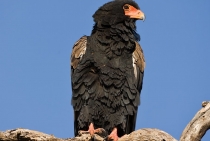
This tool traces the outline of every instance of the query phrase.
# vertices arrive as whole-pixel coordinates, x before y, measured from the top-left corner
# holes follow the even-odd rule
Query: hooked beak
[[[130,5],[129,4],[129,9],[124,9],[125,15],[130,17],[131,18],[138,19],[139,20],[143,20],[144,21],[145,20],[145,16],[143,12],[141,10],[137,9],[134,7]]]
[[[135,18],[139,20],[143,20],[143,22],[146,18],[144,14],[141,10],[137,10],[136,12],[131,15],[130,14],[130,18]]]

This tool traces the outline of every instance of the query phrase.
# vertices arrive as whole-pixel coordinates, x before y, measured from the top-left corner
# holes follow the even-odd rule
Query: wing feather
[[[86,51],[87,40],[87,36],[84,36],[82,37],[74,44],[72,53],[71,58],[71,65],[73,68],[74,69],[76,68],[79,62],[82,58]]]
[[[87,71],[86,69],[79,73],[75,73],[76,70],[79,69],[79,65],[82,61],[82,59],[86,52],[87,44],[87,36],[83,36],[74,44],[70,60],[72,83],[72,91],[73,89],[72,96],[72,100],[71,102],[74,108],[74,127],[75,137],[78,133],[78,121],[77,121],[80,111],[81,113],[81,108],[84,103],[84,98],[85,100],[88,96],[88,92],[87,94],[86,89],[85,85],[83,85],[82,81],[86,78],[81,76],[85,73],[83,71],[88,72]],[[73,76],[74,74],[74,78]]]
[[[134,50],[132,57],[133,55],[133,63],[135,79],[135,83],[137,88],[139,92],[139,93],[135,98],[133,101],[133,105],[137,106],[135,111],[138,111],[138,107],[137,107],[140,102],[140,95],[142,87],[143,82],[143,78],[145,66],[145,61],[143,51],[139,43],[137,42],[136,41],[136,45],[135,52]],[[137,116],[137,112],[135,112],[132,116],[131,113],[127,117],[127,123],[126,132],[127,134],[135,130],[136,120]],[[124,102],[126,105],[126,107],[129,113],[130,109],[132,112],[129,102],[127,105],[125,99]],[[130,97],[129,97],[130,99],[132,98]]]
[[[145,67],[146,65],[144,57],[143,51],[139,43],[137,42],[136,41],[136,46],[135,50],[133,54],[133,61],[134,73],[136,80],[136,85],[139,91],[141,91],[143,78],[144,72]]]

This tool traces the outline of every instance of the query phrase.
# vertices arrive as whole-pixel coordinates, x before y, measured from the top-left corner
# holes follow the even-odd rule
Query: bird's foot
[[[110,135],[107,137],[107,141],[117,141],[119,138],[117,134],[117,128],[114,128]]]
[[[89,126],[89,127],[88,131],[85,131],[81,130],[80,129],[79,134],[90,134],[92,137],[95,133],[96,134],[104,136],[106,135],[106,131],[102,128],[100,128],[94,129],[94,126],[92,122]]]

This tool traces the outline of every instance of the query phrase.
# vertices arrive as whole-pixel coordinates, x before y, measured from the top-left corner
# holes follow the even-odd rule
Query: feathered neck
[[[126,22],[122,22],[112,25],[105,25],[97,23],[94,26],[91,35],[93,37],[99,42],[101,48],[106,48],[112,52],[107,54],[109,58],[111,58],[116,55],[118,56],[122,54],[123,52],[132,53],[134,52],[135,48],[135,41],[138,41],[140,38],[139,34],[137,34],[135,30],[136,30],[135,21],[132,19],[128,20],[124,21]]]
[[[124,41],[128,41],[128,37],[130,40],[140,41],[140,36],[136,31],[135,19],[129,19],[123,22],[118,23],[111,25],[105,25],[101,23],[95,23],[95,26],[94,24],[93,29],[91,35],[95,34],[97,32],[105,33],[103,35],[101,34],[99,35],[104,36],[106,36],[108,40],[110,36],[113,40],[119,41],[120,38],[120,40]],[[118,39],[116,39],[117,37]],[[127,36],[127,39],[126,37]]]

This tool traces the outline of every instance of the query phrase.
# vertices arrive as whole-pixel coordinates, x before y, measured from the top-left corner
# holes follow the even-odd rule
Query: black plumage
[[[90,36],[83,36],[75,43],[71,57],[71,69],[72,91],[72,103],[74,110],[74,119],[75,137],[78,133],[78,130],[88,130],[90,123],[93,123],[95,128],[103,128],[110,133],[115,128],[117,128],[118,137],[132,132],[135,128],[138,106],[140,103],[140,94],[142,87],[145,63],[142,49],[141,48],[137,41],[140,40],[140,36],[136,32],[136,27],[135,23],[138,18],[132,18],[124,14],[127,7],[124,6],[130,5],[137,9],[139,9],[138,5],[133,0],[116,0],[105,4],[97,10],[93,16],[95,24]]]

